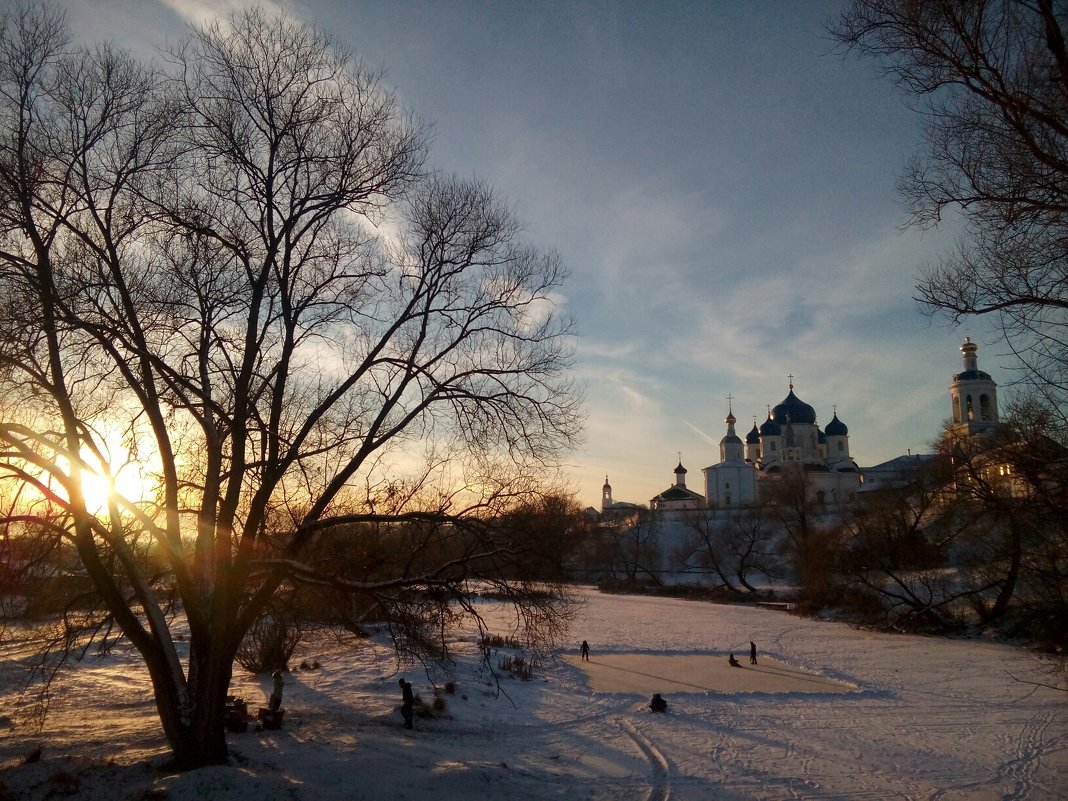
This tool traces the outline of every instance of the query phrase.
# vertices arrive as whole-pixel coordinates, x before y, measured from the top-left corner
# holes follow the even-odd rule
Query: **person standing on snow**
[[[273,712],[277,712],[281,707],[284,682],[284,677],[281,670],[275,670],[273,673],[273,690],[269,700],[269,709]]]
[[[585,661],[589,661],[589,655],[590,649],[587,641],[583,639],[580,650],[581,660]]]
[[[401,678],[399,682],[402,692],[402,715],[404,719],[404,727],[407,729],[413,729],[413,713],[414,697],[411,683]]]
[[[757,662],[757,649],[754,641],[750,641],[750,663],[756,666]]]

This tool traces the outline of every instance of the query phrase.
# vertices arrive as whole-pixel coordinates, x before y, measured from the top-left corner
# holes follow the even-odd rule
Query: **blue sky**
[[[851,452],[862,467],[928,448],[949,413],[947,384],[960,365],[959,345],[967,334],[980,344],[980,365],[1004,385],[1009,381],[989,322],[975,319],[961,329],[924,315],[912,299],[918,270],[952,245],[960,232],[950,219],[939,231],[901,230],[905,209],[895,186],[911,157],[922,151],[922,118],[875,65],[838,52],[825,27],[842,10],[843,2],[431,2],[308,0],[268,3],[328,31],[383,75],[405,104],[434,125],[433,165],[441,170],[482,177],[514,206],[531,241],[561,253],[571,272],[561,300],[577,322],[576,377],[585,389],[589,417],[584,446],[572,456],[569,471],[580,502],[597,506],[606,473],[618,499],[642,503],[671,484],[680,452],[692,488],[703,491],[700,468],[716,462],[730,393],[741,434],[786,396],[791,373],[797,395],[815,407],[821,426],[836,412],[849,427]],[[86,34],[140,50],[180,34],[184,21],[242,5],[201,0],[68,0],[72,22]]]

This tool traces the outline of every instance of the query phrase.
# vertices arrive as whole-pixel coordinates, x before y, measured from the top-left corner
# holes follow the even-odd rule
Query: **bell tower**
[[[949,387],[952,411],[952,429],[956,434],[973,435],[992,430],[999,424],[996,389],[997,386],[989,374],[978,368],[977,352],[978,346],[967,336],[960,348],[963,359],[963,371],[953,376]]]
[[[602,488],[602,511],[613,505],[612,488],[608,480],[608,476],[606,474],[605,482]]]

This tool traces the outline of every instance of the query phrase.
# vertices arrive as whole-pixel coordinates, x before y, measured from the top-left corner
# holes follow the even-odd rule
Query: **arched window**
[[[840,439],[837,444],[837,448],[839,452],[843,452],[844,450],[844,444]]]

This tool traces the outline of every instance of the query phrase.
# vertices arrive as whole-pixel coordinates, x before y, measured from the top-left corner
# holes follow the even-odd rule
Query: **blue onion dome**
[[[753,427],[747,435],[745,440],[746,444],[759,444],[760,435],[760,431],[754,421]]]
[[[816,415],[813,407],[797,398],[791,387],[787,397],[779,404],[772,409],[772,418],[781,425],[786,423],[801,424],[815,424]]]
[[[678,465],[673,472],[676,474],[685,474],[689,471],[682,465],[681,460]]]
[[[775,421],[769,412],[769,418],[759,427],[759,434],[762,436],[780,436],[782,432],[781,427],[778,422]]]
[[[825,433],[829,436],[844,436],[848,434],[848,428],[835,414],[832,420],[825,426]]]

